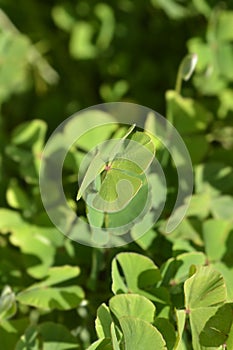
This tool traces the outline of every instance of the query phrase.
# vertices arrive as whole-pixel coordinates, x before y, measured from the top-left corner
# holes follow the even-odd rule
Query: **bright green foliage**
[[[153,263],[148,260],[144,260],[144,268],[141,267],[144,257],[134,253],[121,253],[116,257],[125,273],[126,284],[131,285],[131,290],[121,288],[116,295],[109,300],[109,308],[103,303],[98,310],[96,324],[96,329],[98,337],[102,340],[112,338],[111,330],[114,323],[117,330],[116,334],[119,345],[115,348],[124,349],[124,348],[133,349],[136,345],[150,349],[152,345],[160,349],[182,349],[186,348],[187,332],[189,332],[189,327],[185,326],[189,321],[192,340],[192,345],[194,350],[218,349],[227,342],[228,336],[230,341],[232,322],[233,324],[232,304],[227,303],[227,294],[223,277],[211,266],[206,266],[200,261],[198,265],[193,265],[193,260],[187,261],[185,269],[187,276],[183,278],[183,283],[180,284],[180,291],[183,295],[184,303],[179,310],[175,310],[173,305],[169,303],[168,305],[170,312],[161,317],[157,314],[162,312],[160,302],[147,294],[147,298],[141,295],[142,291],[140,290],[135,294],[136,285],[140,284],[143,272],[145,276],[149,277],[152,270]],[[115,259],[112,265],[113,287],[122,284],[118,274],[115,273]],[[170,277],[171,285],[178,287],[178,283]],[[135,275],[130,269],[130,261],[135,270]],[[159,291],[159,284],[154,289]],[[176,312],[176,319],[171,315]],[[113,349],[115,349],[114,344],[114,340],[112,339]],[[170,290],[169,293],[174,294],[174,291]],[[165,289],[169,290],[169,284]],[[151,275],[150,281],[154,280]],[[164,280],[169,277],[165,275]],[[142,272],[137,274],[137,270]],[[155,307],[159,310],[155,312]],[[187,275],[192,273],[191,277]],[[149,301],[150,298],[153,302]]]
[[[233,1],[203,0],[87,1],[56,0],[52,1],[24,0],[15,1],[1,0],[0,16],[0,348],[4,350],[163,350],[233,350],[233,48]],[[77,243],[65,236],[51,223],[42,204],[39,186],[39,174],[43,149],[48,138],[56,127],[69,116],[87,107],[106,102],[131,102],[150,107],[166,117],[175,127],[186,144],[192,160],[195,184],[190,206],[183,220],[175,230],[167,235],[165,228],[175,202],[178,184],[177,173],[173,159],[157,136],[159,128],[152,111],[145,120],[146,133],[137,124],[137,115],[133,125],[119,124],[111,114],[100,110],[85,110],[83,118],[71,119],[48,152],[55,155],[67,145],[70,136],[81,135],[71,147],[65,158],[62,175],[64,193],[68,204],[83,220],[79,225],[67,220],[71,239],[86,234],[85,222],[91,223],[90,236],[97,243],[106,241],[106,233],[112,232],[119,241],[119,247],[109,249],[88,247]],[[60,194],[52,175],[48,174],[48,200],[51,207],[56,205]],[[165,205],[155,225],[149,208],[157,209],[165,201]],[[121,238],[127,231],[136,240],[120,248]],[[160,164],[165,175],[164,182],[160,172],[150,172],[150,166]],[[96,123],[97,127],[85,132]],[[149,231],[140,236],[142,230]]]
[[[124,338],[124,343],[125,349],[129,350],[133,350],[137,347],[139,348],[151,350],[155,348],[162,350],[162,349],[167,350],[164,339],[157,329],[146,322],[140,319],[136,319],[131,317],[122,317],[119,321],[121,326]]]
[[[229,326],[226,333],[222,332],[222,325],[219,319],[215,327],[212,326],[210,321],[219,310],[219,308],[226,300],[226,289],[224,283],[223,277],[211,267],[200,267],[194,275],[186,281],[184,287],[186,312],[189,314],[192,336],[193,349],[203,349],[208,342],[218,346],[223,344],[227,338],[229,330]],[[226,317],[225,324],[233,322],[231,312],[223,314]],[[219,340],[219,334],[221,331],[223,336]],[[215,331],[216,335],[212,333]]]
[[[79,274],[79,269],[76,267],[64,266],[62,267],[54,267],[49,270],[48,275],[45,280],[39,283],[34,284],[28,288],[24,291],[18,294],[17,299],[23,304],[49,310],[56,309],[66,310],[71,309],[77,306],[85,296],[81,288],[75,285],[67,286],[58,286],[62,283],[67,280],[71,279],[75,277]]]
[[[117,295],[113,297],[110,301],[109,306],[112,313],[119,319],[119,317],[129,316],[139,318],[149,322],[153,322],[155,311],[155,307],[153,303],[152,303],[147,299],[139,295],[135,294],[126,295],[120,294],[122,295]]]

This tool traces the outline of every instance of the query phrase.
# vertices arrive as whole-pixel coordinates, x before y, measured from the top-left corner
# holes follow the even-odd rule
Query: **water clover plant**
[[[142,186],[146,182],[145,173],[153,160],[155,153],[155,147],[150,136],[143,132],[139,131],[135,131],[135,126],[134,124],[120,140],[111,140],[98,148],[97,153],[91,161],[79,189],[77,196],[78,201],[91,187],[92,195],[91,194],[92,202],[87,204],[92,204],[95,209],[104,212],[116,212],[124,209],[137,194]]]

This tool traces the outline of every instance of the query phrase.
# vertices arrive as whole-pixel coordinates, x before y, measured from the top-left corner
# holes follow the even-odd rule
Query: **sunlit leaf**
[[[75,284],[68,286],[60,286],[59,284],[75,277],[79,275],[79,268],[75,267],[67,266],[61,267],[55,267],[51,268],[47,277],[44,281],[35,284],[31,286],[17,295],[17,299],[20,303],[44,309],[53,310],[53,309],[68,310],[76,307],[81,302],[84,297],[84,293],[82,289]]]
[[[140,295],[134,294],[129,294],[125,295],[123,294],[119,294],[121,295],[117,295],[110,299],[109,306],[110,309],[113,314],[119,319],[124,316],[130,316],[142,319],[148,322],[152,323],[154,319],[155,313],[155,307],[153,303],[144,297]]]
[[[154,350],[155,348],[159,350],[167,350],[166,344],[160,332],[154,327],[149,323],[141,319],[133,318],[134,317],[122,317],[120,320],[120,324],[123,332],[124,338],[123,343],[124,341],[125,350],[141,349]]]

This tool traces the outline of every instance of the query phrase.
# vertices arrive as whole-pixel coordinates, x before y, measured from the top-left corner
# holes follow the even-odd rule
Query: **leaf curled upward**
[[[181,63],[180,69],[181,75],[183,80],[188,81],[193,73],[197,63],[198,59],[198,58],[197,54],[193,53],[194,54],[189,54],[186,56],[184,58]]]
[[[175,89],[177,93],[180,93],[181,91],[182,80],[187,81],[189,80],[193,73],[197,64],[198,58],[197,54],[193,53],[185,56],[181,62],[179,67],[177,76],[176,85]]]
[[[124,136],[123,138],[114,143],[114,146],[108,156],[108,160],[107,162],[103,160],[100,149],[88,168],[85,176],[81,185],[77,196],[77,200],[81,198],[85,192],[97,176],[101,175],[101,182],[99,190],[92,198],[92,206],[99,211],[108,212],[116,212],[126,207],[131,200],[138,192],[142,186],[145,179],[145,172],[153,160],[155,152],[154,145],[150,137],[145,133],[136,131],[133,135],[129,137],[136,125],[133,125]]]

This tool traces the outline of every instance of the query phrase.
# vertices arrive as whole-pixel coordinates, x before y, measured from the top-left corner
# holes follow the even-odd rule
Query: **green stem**
[[[92,263],[90,275],[88,282],[89,283],[87,283],[90,290],[95,291],[97,287],[97,283],[100,270],[103,259],[105,249],[101,248],[93,248],[92,257]]]
[[[181,93],[182,81],[181,68],[181,64],[178,70],[177,79],[176,77],[175,91],[179,94]]]

